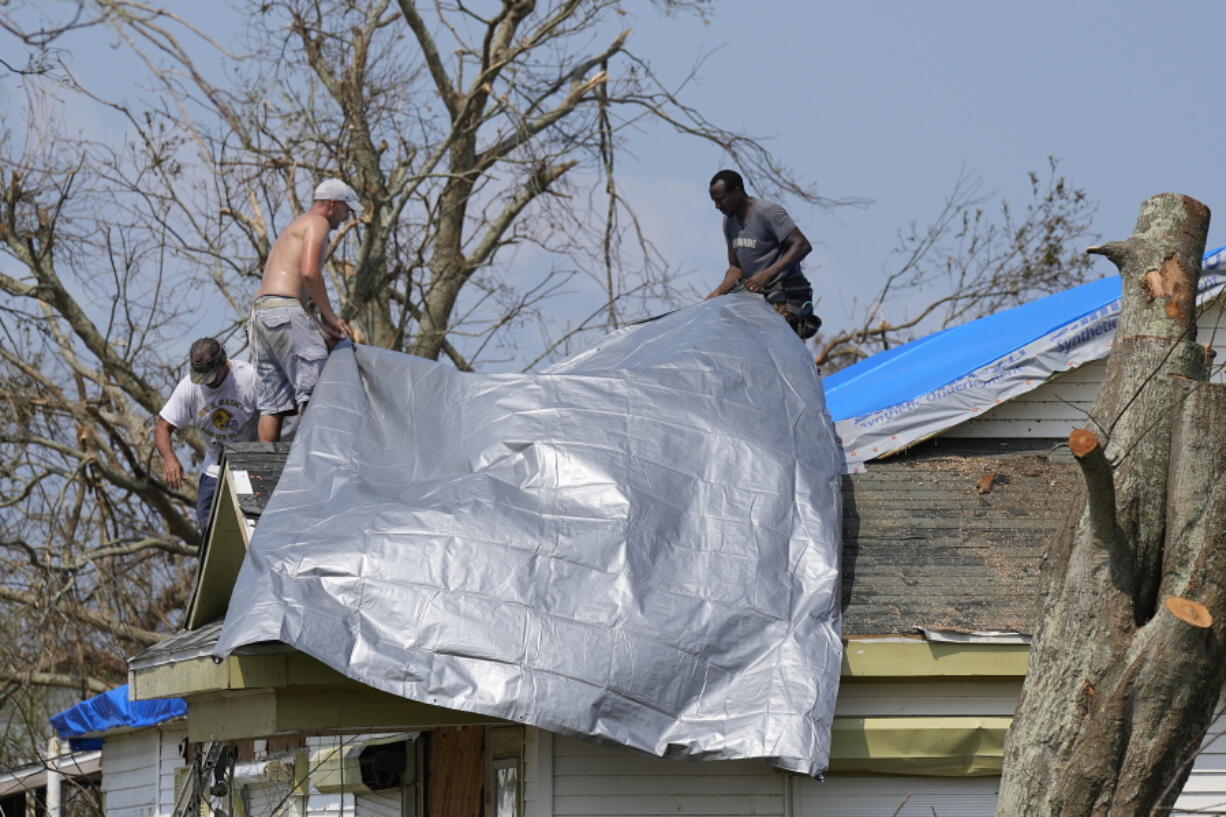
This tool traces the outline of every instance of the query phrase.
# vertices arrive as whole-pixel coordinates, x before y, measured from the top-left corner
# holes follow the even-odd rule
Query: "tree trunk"
[[[1204,349],[1196,344],[1195,294],[1209,215],[1207,208],[1189,197],[1165,194],[1147,200],[1130,239],[1090,250],[1111,258],[1123,277],[1121,314],[1104,384],[1091,414],[1092,429],[1078,429],[1069,444],[1081,467],[1087,488],[1044,560],[1045,607],[1016,718],[1008,736],[997,815],[1149,815],[1153,806],[1170,803],[1178,794],[1223,688],[1226,630],[1226,386],[1203,383],[1207,369]]]

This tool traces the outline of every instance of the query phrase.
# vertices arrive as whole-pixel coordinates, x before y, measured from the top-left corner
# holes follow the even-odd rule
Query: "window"
[[[493,800],[492,804],[491,817],[520,817],[519,803],[520,799],[519,772],[519,758],[506,758],[492,761],[493,784],[492,789]]]
[[[492,727],[487,732],[487,745],[490,762],[487,789],[488,793],[487,817],[522,817],[523,809],[522,774],[524,731],[523,727]]]

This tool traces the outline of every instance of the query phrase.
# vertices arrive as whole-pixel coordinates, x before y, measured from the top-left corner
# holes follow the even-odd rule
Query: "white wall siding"
[[[796,783],[794,817],[934,817],[994,817],[999,786],[999,777],[965,778],[941,778],[894,776],[847,776],[829,777],[822,782],[799,778]]]
[[[400,788],[374,793],[356,795],[355,800],[356,817],[401,817],[402,801],[403,794]]]
[[[1181,795],[1171,815],[1186,815],[1194,813],[1219,812],[1226,811],[1226,716],[1219,715],[1210,729]]]
[[[1203,344],[1211,344],[1216,353],[1214,360],[1214,372],[1210,379],[1216,382],[1226,382],[1226,311],[1223,301],[1226,296],[1219,295],[1216,304],[1202,313],[1198,320],[1198,329],[1197,342]]]
[[[158,750],[159,762],[158,774],[157,815],[161,817],[170,817],[173,813],[177,793],[175,788],[176,772],[187,765],[181,754],[181,747],[187,736],[187,727],[185,723],[176,723],[158,730],[159,746]]]
[[[569,738],[555,737],[553,741],[553,812],[554,816],[649,817],[656,815],[759,815],[784,817],[787,777],[762,763],[751,761],[704,762],[661,759],[621,750],[597,746]]]
[[[999,405],[977,417],[944,432],[941,436],[957,438],[1064,438],[1075,428],[1082,427],[1105,375],[1106,361],[1096,361],[1056,376],[1027,393]],[[1198,322],[1198,343],[1213,345],[1216,353],[1211,380],[1226,383],[1226,312],[1218,305],[1203,312]]]
[[[964,438],[1064,438],[1075,428],[1085,425],[1086,418],[1102,382],[1105,369],[1105,361],[1095,361],[1057,376],[1029,392],[1002,403],[979,416],[944,432],[942,436]]]
[[[302,813],[301,796],[294,794],[292,780],[251,783],[244,786],[243,795],[248,817],[296,817]]]
[[[102,790],[104,795],[106,817],[156,817],[159,798],[159,771],[160,751],[159,730],[147,729],[128,734],[109,737],[104,741],[102,753]]]
[[[350,794],[322,794],[313,790],[308,797],[306,817],[353,817],[355,811],[354,796]]]
[[[533,727],[525,727],[525,747],[523,761],[523,796],[525,817],[553,817],[553,784],[554,778],[553,747],[555,738],[552,733]]]

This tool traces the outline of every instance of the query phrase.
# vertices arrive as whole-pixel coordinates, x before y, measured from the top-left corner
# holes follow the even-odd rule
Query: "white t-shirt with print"
[[[224,443],[253,441],[257,438],[256,373],[255,367],[245,361],[231,360],[229,373],[219,387],[213,389],[207,385],[192,383],[189,377],[184,377],[176,386],[170,398],[160,412],[160,417],[176,428],[183,428],[194,423],[203,433],[206,443],[206,453],[202,471],[210,477],[218,477],[221,450]]]

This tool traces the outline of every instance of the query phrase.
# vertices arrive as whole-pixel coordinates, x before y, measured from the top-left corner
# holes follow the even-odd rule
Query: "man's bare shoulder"
[[[301,239],[313,230],[322,228],[326,232],[329,227],[327,219],[318,213],[308,211],[296,217],[282,232],[281,238],[290,237]]]

